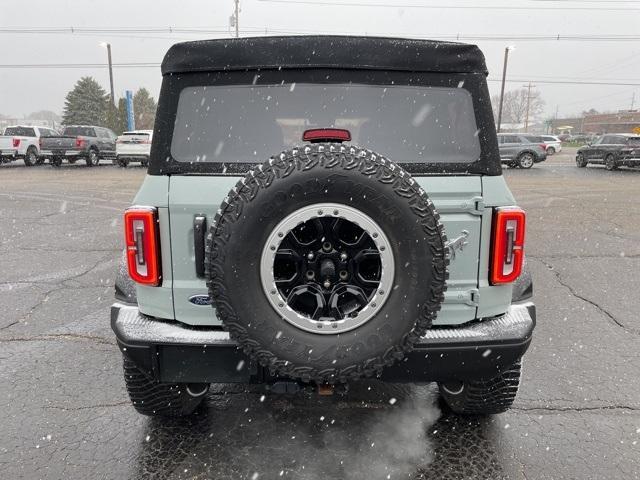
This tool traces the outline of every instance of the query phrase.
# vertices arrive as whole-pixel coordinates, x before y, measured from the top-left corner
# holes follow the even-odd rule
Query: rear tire
[[[56,156],[52,157],[51,156],[50,163],[53,167],[60,167],[62,164],[62,157]]]
[[[123,367],[126,386],[131,402],[138,413],[149,416],[160,416],[177,417],[190,415],[200,406],[209,388],[209,384],[174,384],[160,383],[150,378],[133,363],[125,357]]]
[[[549,146],[546,151],[549,156],[554,155],[556,152],[555,148],[551,146]]]
[[[92,147],[89,151],[88,155],[85,160],[86,160],[86,165],[89,167],[97,166],[98,165],[100,160],[99,155],[97,150],[93,148]]]
[[[606,170],[610,171],[617,170],[618,168],[614,155],[610,154],[605,157],[605,166]]]
[[[124,158],[116,157],[115,162],[119,167],[125,168],[128,166],[129,162],[128,160]]]
[[[24,162],[26,166],[30,167],[36,165],[38,158],[36,149],[33,147],[29,147],[27,150],[24,158]]]
[[[533,154],[529,152],[526,152],[521,154],[518,158],[518,166],[521,168],[526,169],[530,169],[533,165],[535,160]]]
[[[446,405],[455,413],[465,415],[488,415],[502,413],[510,409],[515,399],[519,386],[521,374],[521,362],[517,362],[499,375],[490,380],[466,382],[457,385],[439,384],[440,394]]]
[[[576,164],[578,168],[584,168],[586,167],[588,163],[583,154],[581,153],[579,153],[576,158]]]

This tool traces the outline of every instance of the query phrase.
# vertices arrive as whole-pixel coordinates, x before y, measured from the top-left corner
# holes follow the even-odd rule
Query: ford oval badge
[[[189,298],[189,302],[195,305],[200,306],[210,306],[211,304],[211,300],[209,296],[207,295],[194,295]]]

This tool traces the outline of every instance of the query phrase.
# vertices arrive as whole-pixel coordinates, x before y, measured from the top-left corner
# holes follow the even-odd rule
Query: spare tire
[[[336,383],[379,374],[383,368],[403,358],[431,325],[444,299],[448,260],[444,230],[432,202],[411,176],[396,164],[369,150],[337,144],[314,144],[286,151],[250,172],[229,192],[207,234],[205,266],[208,286],[213,305],[230,335],[251,358],[269,369],[272,374],[321,383]]]

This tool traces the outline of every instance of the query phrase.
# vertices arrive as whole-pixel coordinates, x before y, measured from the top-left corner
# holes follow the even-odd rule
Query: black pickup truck
[[[605,134],[597,139],[592,143],[578,149],[576,156],[576,165],[581,168],[586,167],[589,163],[594,164],[604,164],[607,170],[615,170],[620,166],[625,166],[629,167],[640,166],[640,135],[632,134]]]
[[[101,159],[115,159],[116,134],[108,128],[93,126],[66,126],[60,136],[54,136],[42,139],[41,150],[43,156],[50,158],[50,163],[54,166],[60,166],[65,158],[71,163],[75,163],[79,159],[84,159],[88,167],[98,165]]]

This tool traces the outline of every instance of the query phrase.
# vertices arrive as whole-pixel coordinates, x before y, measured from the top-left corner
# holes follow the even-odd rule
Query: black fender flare
[[[512,296],[512,303],[519,302],[529,299],[533,296],[533,281],[531,273],[528,267],[526,259],[525,259],[522,272],[513,285]]]
[[[119,301],[130,304],[137,304],[137,293],[135,284],[128,274],[128,270],[126,258],[126,250],[123,250],[117,269],[115,281],[115,298]]]

